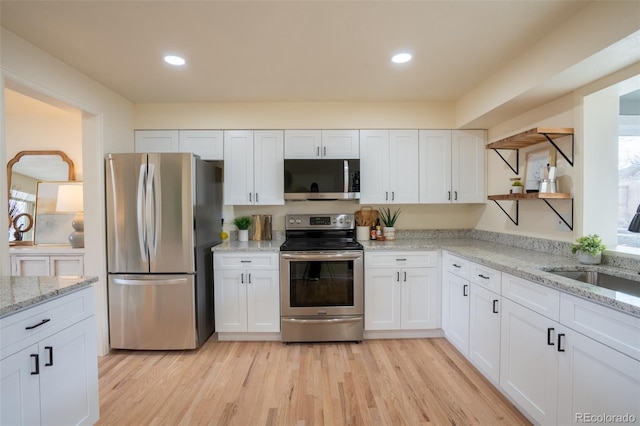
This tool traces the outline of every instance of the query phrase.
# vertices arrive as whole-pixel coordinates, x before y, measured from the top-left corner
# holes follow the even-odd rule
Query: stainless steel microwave
[[[352,200],[360,198],[360,159],[341,160],[335,159],[284,159],[284,191],[286,200]]]

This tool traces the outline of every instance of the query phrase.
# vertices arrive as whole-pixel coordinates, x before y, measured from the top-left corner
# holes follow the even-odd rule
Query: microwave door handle
[[[349,164],[348,160],[343,160],[344,164],[344,187],[343,192],[348,194],[349,190]]]
[[[140,166],[137,191],[137,202],[136,213],[137,217],[138,243],[141,257],[144,262],[148,262],[148,253],[146,249],[147,246],[146,241],[147,237],[146,230],[146,224],[145,220],[146,216],[146,207],[145,203],[146,199],[146,188],[145,183],[147,175],[146,174],[146,163]]]

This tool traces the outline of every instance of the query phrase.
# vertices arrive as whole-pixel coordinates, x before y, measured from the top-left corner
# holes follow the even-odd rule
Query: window
[[[618,191],[619,195],[618,216],[618,246],[640,248],[640,219],[633,225],[631,232],[629,228],[632,220],[640,207],[640,89],[620,96],[619,107],[618,154]]]

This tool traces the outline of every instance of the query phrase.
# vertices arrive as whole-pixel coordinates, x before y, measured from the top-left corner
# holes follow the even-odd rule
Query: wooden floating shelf
[[[506,138],[491,143],[485,146],[488,149],[521,149],[533,145],[567,136],[571,136],[574,132],[574,128],[563,128],[537,127]]]
[[[489,195],[487,200],[515,200],[538,199],[570,199],[572,194],[566,193],[537,193],[510,194]]]

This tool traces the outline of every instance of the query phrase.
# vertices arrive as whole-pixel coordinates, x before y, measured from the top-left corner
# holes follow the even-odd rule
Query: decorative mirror
[[[44,151],[22,151],[18,153],[7,164],[7,179],[9,199],[9,222],[10,232],[9,241],[11,245],[33,245],[33,226],[35,215],[35,206],[38,181],[70,181],[75,179],[74,163],[63,151],[50,150]]]

